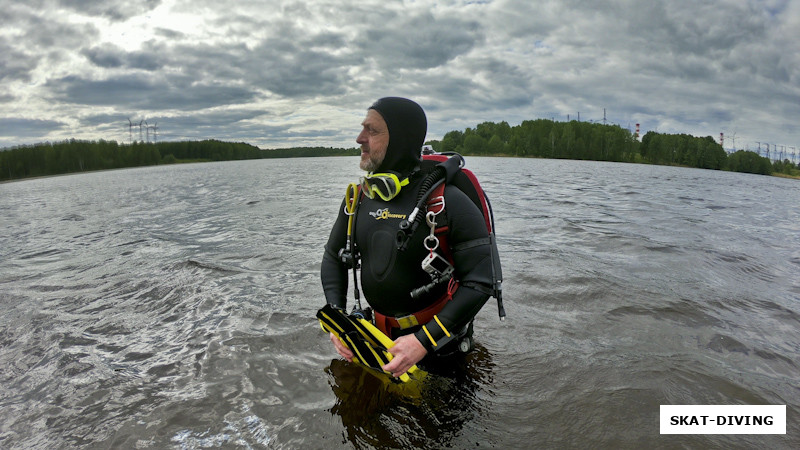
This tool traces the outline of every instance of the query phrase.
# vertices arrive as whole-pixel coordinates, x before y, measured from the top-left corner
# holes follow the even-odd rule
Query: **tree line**
[[[213,140],[148,143],[119,144],[115,141],[88,141],[71,139],[67,141],[51,143],[43,143],[0,150],[0,180],[8,180],[88,171],[113,169],[185,162],[196,162],[315,156],[357,155],[358,151],[354,149],[340,149],[317,147],[308,147],[288,149],[265,150],[246,143],[236,143]]]
[[[466,155],[532,157],[675,165],[769,175],[778,173],[800,178],[800,167],[788,160],[774,162],[753,152],[741,150],[729,155],[712,137],[697,137],[684,134],[669,134],[649,132],[639,141],[631,131],[615,125],[575,121],[566,122],[539,119],[525,121],[514,127],[505,122],[483,122],[475,127],[447,132],[440,141],[427,141],[436,151],[460,153]],[[114,141],[84,141],[72,139],[67,141],[23,146],[0,150],[0,181],[76,172],[186,162],[241,160],[247,159],[359,155],[359,149],[308,147],[280,149],[261,149],[250,144],[227,142],[215,140],[120,144]]]
[[[499,123],[485,122],[464,131],[449,131],[440,142],[441,151],[455,151],[463,154],[552,158],[630,162],[635,162],[634,156],[638,151],[639,143],[629,131],[615,125],[603,125],[577,121],[565,122],[557,122],[550,120],[539,119],[524,121],[519,125],[513,127],[504,121]]]
[[[730,155],[711,137],[697,137],[685,134],[670,134],[651,132],[646,133],[640,142],[632,132],[619,126],[577,121],[559,122],[543,119],[523,121],[520,125],[511,127],[507,122],[485,122],[463,131],[451,131],[445,134],[441,141],[428,141],[435,151],[448,152],[452,151],[466,155],[509,156],[607,161],[672,165],[770,175],[774,173],[781,173],[793,176],[800,176],[800,167],[787,160],[774,162],[751,151],[740,150]]]

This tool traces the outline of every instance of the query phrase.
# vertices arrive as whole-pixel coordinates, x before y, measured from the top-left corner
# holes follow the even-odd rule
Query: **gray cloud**
[[[42,57],[28,54],[19,50],[9,43],[6,39],[0,38],[0,81],[9,81],[13,80],[25,82],[30,81],[32,72],[38,65]]]
[[[115,68],[124,67],[134,69],[140,69],[148,71],[155,71],[163,67],[165,64],[162,57],[157,48],[147,48],[144,50],[129,52],[115,45],[105,43],[101,45],[83,49],[80,53],[91,61],[94,65],[104,68]]]
[[[81,53],[95,65],[102,68],[124,68],[156,71],[161,69],[193,75],[197,80],[224,80],[229,83],[245,83],[253,88],[266,90],[278,95],[288,97],[309,97],[317,95],[340,94],[344,92],[343,86],[348,82],[347,69],[358,60],[350,56],[333,56],[332,52],[345,48],[345,41],[341,34],[329,32],[311,34],[293,27],[288,23],[271,30],[270,35],[252,47],[238,42],[212,45],[203,43],[145,41],[140,50],[129,52],[117,46],[106,44],[84,49]],[[166,77],[165,82],[174,83],[173,77]],[[140,81],[137,90],[144,87]]]
[[[22,136],[28,138],[39,138],[45,136],[50,132],[60,131],[64,129],[67,125],[63,122],[51,120],[29,119],[10,117],[0,117],[0,139],[12,136]]]
[[[0,32],[0,80],[6,89],[0,96],[8,118],[25,122],[4,122],[0,147],[51,137],[127,140],[127,116],[156,119],[167,138],[223,138],[272,146],[301,145],[351,146],[364,110],[374,99],[388,94],[414,97],[429,111],[429,138],[489,120],[514,122],[541,117],[564,119],[568,115],[600,120],[606,107],[609,120],[622,124],[641,122],[644,129],[710,135],[737,130],[737,140],[797,140],[796,119],[800,113],[800,45],[794,37],[800,22],[800,6],[795,2],[730,2],[685,0],[648,2],[567,0],[531,2],[526,0],[407,2],[310,0],[302,2],[282,2],[188,0],[131,2],[113,1],[0,1],[0,18],[6,26]]]
[[[40,13],[45,6],[34,1],[30,3],[13,3],[9,5],[0,4],[0,19],[7,33],[0,32],[0,80],[30,82],[34,71],[42,64],[58,64],[64,60],[69,52],[87,39],[97,38],[97,28],[90,24],[76,24],[53,21]]]
[[[140,0],[136,2],[132,2],[124,0],[60,0],[60,5],[66,8],[76,12],[92,16],[104,17],[116,21],[120,21],[145,13],[154,9],[161,4],[161,0]]]
[[[245,88],[214,83],[195,82],[192,78],[182,75],[156,78],[134,74],[98,80],[92,80],[72,75],[58,79],[49,82],[57,99],[69,103],[83,105],[105,105],[131,109],[141,109],[164,110],[174,109],[188,111],[223,105],[246,103],[252,100],[257,94],[254,90]]]
[[[427,69],[440,66],[469,51],[483,39],[483,32],[478,22],[461,20],[449,17],[435,18],[430,12],[408,17],[400,17],[392,27],[379,27],[368,29],[354,42],[363,50],[365,56],[376,60],[384,70],[389,71],[405,68]]]
[[[22,47],[27,48],[37,47],[38,52],[45,53],[57,49],[73,49],[87,40],[96,39],[98,35],[98,27],[91,23],[83,23],[63,20],[56,10],[52,10],[52,4],[39,0],[31,0],[27,2],[14,2],[4,5],[0,2],[0,16],[5,27],[14,30],[14,39],[9,40]]]
[[[249,70],[247,76],[255,85],[260,86],[280,96],[293,97],[306,97],[318,95],[338,95],[344,93],[344,86],[348,80],[346,66],[339,57],[332,56],[328,52],[302,48],[296,46],[274,45],[287,43],[285,41],[266,41],[251,54],[255,58],[249,61],[245,65]]]

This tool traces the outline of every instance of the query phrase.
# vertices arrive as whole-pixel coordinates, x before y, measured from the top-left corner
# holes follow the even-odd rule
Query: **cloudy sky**
[[[513,126],[529,119],[603,121],[626,127],[703,136],[725,134],[727,147],[757,149],[759,143],[800,149],[800,1],[770,0],[680,0],[658,1],[592,0],[399,1],[385,0],[305,0],[299,1],[211,0],[0,0],[0,147],[73,138],[130,141],[129,119],[136,123],[133,139],[138,139],[139,120],[157,128],[158,140],[215,139],[247,142],[265,148],[304,146],[352,147],[367,106],[380,96],[397,95],[415,99],[428,111],[430,139],[486,121],[506,121]]]

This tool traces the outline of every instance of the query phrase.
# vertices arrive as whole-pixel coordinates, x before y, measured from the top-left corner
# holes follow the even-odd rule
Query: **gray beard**
[[[373,172],[376,171],[382,162],[383,161],[375,161],[371,156],[365,161],[361,161],[360,164],[360,168],[365,171],[369,172]]]

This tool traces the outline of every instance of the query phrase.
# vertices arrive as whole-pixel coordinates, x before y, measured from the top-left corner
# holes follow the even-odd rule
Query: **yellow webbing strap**
[[[349,217],[348,222],[348,226],[347,235],[349,239],[352,235],[352,227],[354,216],[355,211],[358,200],[358,185],[355,183],[350,183],[347,187],[345,197],[345,212]]]

